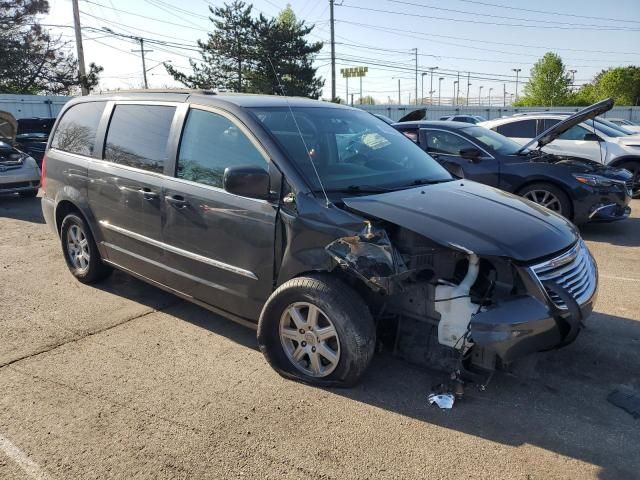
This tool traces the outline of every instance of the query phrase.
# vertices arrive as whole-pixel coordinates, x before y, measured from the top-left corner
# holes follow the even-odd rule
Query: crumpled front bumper
[[[606,204],[595,206],[589,217],[590,221],[610,222],[625,219],[631,214],[631,208],[627,205],[621,205],[614,203]]]
[[[574,341],[580,331],[582,323],[592,312],[596,296],[578,306],[574,301],[572,307],[564,311],[557,310],[535,297],[524,295],[505,301],[477,314],[471,319],[470,326],[471,337],[474,344],[496,353],[503,362],[509,362],[532,353],[561,347]]]

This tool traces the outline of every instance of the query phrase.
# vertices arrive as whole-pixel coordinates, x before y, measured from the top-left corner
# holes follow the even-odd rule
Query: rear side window
[[[467,148],[475,148],[473,144],[458,135],[446,131],[436,130],[427,130],[427,152],[431,153],[452,155],[456,156],[460,156],[460,150]]]
[[[532,138],[536,137],[536,119],[530,119],[528,120],[524,120],[508,123],[497,127],[497,132],[507,137],[524,138]]]
[[[75,105],[69,108],[64,114],[57,127],[52,140],[51,147],[64,151],[81,155],[89,156],[93,155],[96,133],[104,108],[106,102],[87,102]]]
[[[580,125],[576,125],[565,132],[558,137],[558,139],[565,140],[584,140],[585,135],[590,132]],[[544,127],[543,132],[560,122],[560,120],[554,119],[544,119]]]
[[[105,159],[116,163],[158,173],[162,173],[168,157],[168,141],[170,129],[175,111],[175,107],[171,106],[145,105],[130,105],[116,105],[112,115],[106,139]]]
[[[177,177],[215,187],[222,188],[224,171],[227,167],[238,166],[250,166],[268,169],[267,162],[243,132],[227,118],[218,114],[196,109],[192,109],[188,115],[179,150]]]

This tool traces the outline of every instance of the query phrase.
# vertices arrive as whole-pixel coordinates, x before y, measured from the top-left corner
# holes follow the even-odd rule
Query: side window
[[[222,188],[224,171],[227,167],[238,166],[252,166],[267,169],[267,163],[265,159],[242,131],[226,117],[218,114],[192,108],[188,115],[180,144],[178,159],[177,177],[215,187]]]
[[[415,143],[419,143],[419,138],[418,129],[401,129],[400,132]]]
[[[468,148],[475,148],[473,144],[458,135],[449,132],[438,130],[427,130],[427,152],[445,154],[458,156],[461,149]]]
[[[175,110],[174,106],[116,104],[110,121],[106,141],[105,160],[162,174],[165,163],[168,159],[168,138]]]
[[[558,139],[565,140],[584,140],[585,135],[590,132],[582,126],[576,125],[568,130],[558,137]]]
[[[511,122],[497,127],[497,132],[507,137],[524,138],[534,138],[536,135],[536,119],[528,119],[519,121]]]
[[[88,102],[78,104],[69,108],[64,114],[57,127],[51,143],[51,147],[68,152],[88,156],[93,155],[96,133],[104,108],[106,102]]]

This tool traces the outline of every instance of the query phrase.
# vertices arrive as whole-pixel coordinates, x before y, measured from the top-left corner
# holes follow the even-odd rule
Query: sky
[[[520,94],[534,62],[549,50],[561,55],[568,70],[575,70],[575,87],[591,80],[602,68],[640,64],[640,0],[611,0],[607,2],[588,0],[538,0],[534,2],[524,0],[336,0],[335,12],[337,95],[346,98],[346,80],[339,75],[342,67],[368,66],[368,72],[362,83],[363,95],[371,95],[380,103],[398,99],[398,79],[402,103],[415,100],[416,48],[418,55],[418,96],[429,97],[431,81],[430,67],[439,67],[433,70],[434,102],[439,94],[443,100],[454,96],[454,83],[460,73],[460,97],[466,97],[468,84],[470,102],[487,103],[490,88],[493,103],[501,99],[505,88],[509,99],[515,93],[517,68]],[[200,60],[196,44],[197,39],[205,39],[210,27],[208,5],[222,6],[222,1],[192,0],[79,0],[86,63],[94,62],[104,67],[99,89],[138,88],[142,87],[142,66],[138,42],[102,31],[106,27],[121,35],[138,36],[180,44],[175,46],[145,44],[147,69],[149,88],[180,87],[165,71],[160,62],[169,61],[179,69],[189,73],[189,58]],[[323,97],[329,98],[331,93],[329,0],[245,0],[254,5],[254,13],[275,16],[289,3],[299,19],[316,26],[309,39],[326,42],[315,63],[325,82]],[[73,41],[72,0],[49,0],[51,12],[40,20],[66,40]],[[348,92],[358,99],[360,91],[358,80],[351,78]]]

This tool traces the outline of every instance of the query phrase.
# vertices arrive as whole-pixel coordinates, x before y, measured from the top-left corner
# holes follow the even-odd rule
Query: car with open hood
[[[257,342],[267,361],[283,376],[318,385],[349,386],[362,377],[377,348],[384,345],[403,358],[449,370],[465,378],[485,378],[496,368],[533,352],[558,348],[573,341],[591,312],[597,295],[597,265],[574,225],[556,213],[501,190],[455,177],[397,130],[359,109],[309,99],[186,91],[142,91],[83,97],[67,103],[56,122],[45,157],[42,207],[45,220],[60,239],[62,253],[71,273],[82,283],[98,282],[116,268],[231,319],[257,329]]]
[[[40,170],[35,160],[26,153],[14,147],[17,128],[17,122],[11,113],[0,111],[0,194],[4,194],[17,193],[24,197],[36,197],[40,184]]]
[[[35,117],[31,118],[21,118],[17,120],[18,126],[16,137],[15,136],[16,147],[28,154],[35,159],[39,166],[41,165],[50,133],[55,121],[55,117]]]
[[[530,112],[482,122],[480,125],[493,130],[527,147],[538,148],[548,153],[571,156],[592,160],[602,164],[628,169],[633,175],[632,186],[634,199],[640,195],[640,134],[631,132],[607,121],[599,116],[613,108],[614,103],[612,99],[606,99],[572,114],[560,112]]]
[[[631,188],[632,174],[627,170],[603,165],[595,161],[563,155],[556,155],[543,152],[538,149],[530,150],[498,133],[478,125],[471,125],[459,122],[429,121],[397,123],[393,125],[416,143],[454,175],[483,183],[521,196],[568,218],[578,225],[593,221],[611,221],[626,219],[630,213]]]

